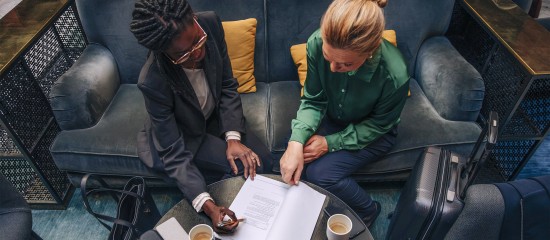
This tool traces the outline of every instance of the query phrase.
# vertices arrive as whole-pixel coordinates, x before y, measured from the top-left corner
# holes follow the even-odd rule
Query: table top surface
[[[507,48],[521,63],[532,75],[545,75],[550,74],[550,32],[537,22],[510,0],[463,0],[467,9],[479,20],[484,23],[501,44]]]
[[[203,213],[198,214],[185,199],[178,203],[165,214],[157,224],[159,225],[174,216],[187,232],[194,226],[202,223],[211,225],[210,219]],[[245,181],[244,177],[236,177],[224,180],[209,185],[207,189],[216,203],[223,206],[230,206]],[[319,192],[327,196],[323,208],[330,205],[349,209],[351,213],[356,214],[344,202],[329,192],[311,183],[305,183]],[[311,239],[326,239],[326,224],[328,217],[324,212],[318,220],[314,232]],[[368,229],[367,229],[354,239],[374,239]],[[282,182],[282,178],[278,175],[262,175]]]
[[[14,62],[27,47],[31,45],[34,40],[39,37],[42,32],[49,26],[66,6],[72,2],[72,0],[24,0],[0,20],[0,75]]]

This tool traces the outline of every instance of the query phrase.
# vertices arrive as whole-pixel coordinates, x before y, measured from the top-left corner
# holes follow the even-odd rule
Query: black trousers
[[[240,160],[235,160],[238,170],[237,175],[233,174],[226,155],[227,144],[225,140],[220,137],[209,134],[207,134],[204,139],[193,160],[205,178],[207,184],[239,175],[243,175],[244,171],[244,166]],[[261,161],[261,166],[256,169],[256,173],[272,173],[273,159],[268,149],[254,134],[250,132],[241,136],[241,142],[257,154]]]

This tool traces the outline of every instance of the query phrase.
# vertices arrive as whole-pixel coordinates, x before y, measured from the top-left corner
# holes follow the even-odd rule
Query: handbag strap
[[[105,223],[104,221],[110,222],[128,227],[131,231],[136,232],[135,226],[131,223],[125,220],[115,218],[110,216],[99,214],[94,212],[89,204],[88,197],[90,194],[102,192],[108,192],[113,198],[117,202],[119,202],[121,198],[116,195],[116,193],[124,194],[132,196],[139,199],[143,202],[143,197],[133,192],[123,190],[113,189],[109,188],[109,185],[102,179],[94,175],[90,174],[86,174],[81,181],[81,193],[83,202],[86,210],[93,216],[106,228],[110,231],[112,230],[112,227]],[[101,187],[97,189],[88,190],[87,187],[88,181],[91,179],[95,180],[100,183]]]
[[[83,194],[87,192],[87,187],[88,183],[91,179],[96,181],[100,184],[101,188],[106,189],[111,189],[111,188],[103,179],[96,176],[96,175],[91,174],[87,174],[82,177],[80,186],[81,188],[81,193],[83,193]],[[112,193],[111,194],[111,195],[115,201],[119,202],[119,198],[116,194]],[[84,194],[83,197],[84,199]]]

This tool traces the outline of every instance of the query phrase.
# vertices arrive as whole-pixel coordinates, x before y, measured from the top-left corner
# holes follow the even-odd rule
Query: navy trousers
[[[348,150],[342,150],[335,152],[330,152],[315,160],[305,166],[304,179],[327,190],[342,200],[352,208],[362,218],[370,215],[374,213],[375,209],[371,207],[373,201],[369,195],[363,190],[351,176],[351,174],[368,164],[376,161],[390,150],[394,145],[397,134],[397,127],[394,128],[361,150],[352,151]],[[324,136],[340,131],[346,127],[335,123],[326,118],[322,122],[317,134]]]

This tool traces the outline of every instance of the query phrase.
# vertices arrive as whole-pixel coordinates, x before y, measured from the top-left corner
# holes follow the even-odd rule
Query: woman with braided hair
[[[144,96],[146,108],[149,115],[144,128],[138,135],[138,156],[149,167],[165,173],[170,181],[175,181],[185,197],[198,212],[203,211],[212,219],[214,229],[218,232],[232,232],[239,222],[223,227],[217,226],[226,215],[236,221],[236,216],[231,210],[216,205],[206,190],[206,179],[217,180],[242,174],[253,179],[256,173],[270,172],[272,166],[270,153],[252,133],[246,133],[240,97],[237,91],[238,83],[233,76],[224,38],[224,32],[219,18],[212,12],[194,13],[186,0],[137,0],[130,29],[140,44],[149,49],[148,59],[142,68],[139,78],[138,86]]]
[[[296,118],[292,122],[292,134],[286,150],[280,161],[281,171],[284,181],[289,184],[297,184],[303,172],[305,179],[328,190],[340,198],[356,211],[369,228],[381,211],[381,204],[375,201],[356,183],[351,174],[368,164],[377,160],[391,149],[395,141],[400,115],[407,97],[409,77],[404,59],[398,49],[381,37],[385,23],[382,9],[386,4],[386,0],[335,0],[328,8],[321,21],[321,28],[311,35],[307,43],[307,73],[302,100]]]

